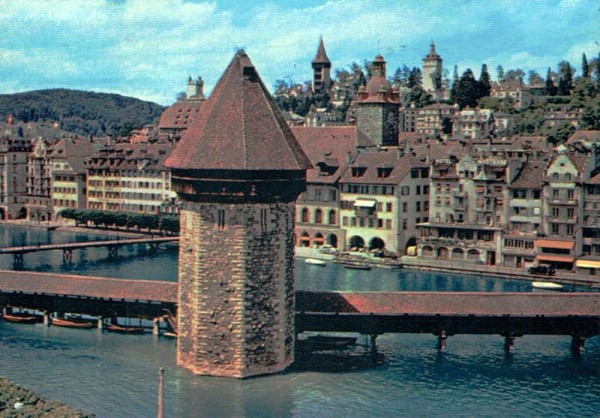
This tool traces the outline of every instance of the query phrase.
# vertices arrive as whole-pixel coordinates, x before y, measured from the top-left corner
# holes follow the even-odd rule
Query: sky
[[[478,78],[483,63],[487,64],[493,79],[499,64],[505,69],[535,69],[544,77],[549,66],[555,69],[560,61],[567,60],[580,72],[582,53],[590,60],[600,54],[600,0],[293,0],[81,0],[0,0],[0,94],[52,88],[61,88],[116,93],[168,105],[174,102],[178,93],[185,90],[188,77],[203,76],[208,94],[218,81],[237,49],[244,48],[270,90],[277,79],[289,79],[299,82],[312,79],[311,63],[322,35],[333,70],[348,68],[352,62],[363,63],[381,53],[388,62],[388,74],[403,65],[420,67],[432,40],[451,75],[456,64],[460,74],[470,67]]]

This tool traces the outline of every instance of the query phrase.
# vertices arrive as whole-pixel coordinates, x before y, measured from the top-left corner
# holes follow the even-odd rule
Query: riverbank
[[[398,259],[402,267],[405,268],[428,271],[437,271],[453,273],[463,273],[467,274],[521,280],[532,282],[535,281],[550,281],[563,284],[571,285],[584,286],[596,289],[600,289],[600,276],[584,276],[573,273],[558,270],[554,276],[545,276],[529,274],[526,270],[521,270],[495,265],[490,265],[459,262],[450,260],[446,261],[427,259],[422,259],[418,257],[404,256]],[[331,254],[323,254],[318,249],[312,248],[300,248],[296,247],[296,256],[302,258],[313,258],[333,262],[335,257]],[[369,263],[369,257],[364,257],[362,261],[374,267],[389,267],[387,266],[381,266],[376,262]]]
[[[96,417],[92,414],[86,414],[83,412],[72,408],[60,402],[44,400],[35,393],[29,390],[15,384],[4,378],[0,378],[0,418],[7,417],[29,417],[33,418],[42,417],[86,418]]]

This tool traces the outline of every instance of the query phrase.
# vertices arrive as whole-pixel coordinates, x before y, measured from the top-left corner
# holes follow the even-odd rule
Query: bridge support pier
[[[578,335],[574,335],[572,336],[571,347],[572,355],[577,356],[581,355],[584,351],[585,346],[584,348],[586,338],[582,336]]]
[[[72,261],[72,250],[68,249],[64,249],[63,252],[63,263],[70,262]]]
[[[160,326],[162,319],[162,318],[158,317],[160,318],[154,318],[153,321],[153,335],[158,336],[160,333]]]
[[[116,257],[118,254],[118,246],[116,245],[112,245],[114,246],[108,246],[108,253],[109,257]]]
[[[369,335],[369,346],[371,353],[376,353],[377,349],[376,340],[378,336],[377,334],[371,334],[373,335]]]
[[[43,317],[43,325],[48,327],[49,326],[51,325],[50,313],[44,312]]]
[[[98,316],[97,319],[97,328],[101,331],[102,331],[104,327],[104,323],[103,318],[102,316]]]
[[[445,332],[445,330],[441,330],[438,335],[438,342],[437,347],[439,351],[444,351],[446,343],[447,336]]]
[[[14,266],[17,267],[23,267],[24,263],[24,257],[23,253],[14,253]]]
[[[514,350],[514,343],[515,337],[513,336],[505,336],[505,342],[504,344],[505,354],[508,355],[512,354]]]

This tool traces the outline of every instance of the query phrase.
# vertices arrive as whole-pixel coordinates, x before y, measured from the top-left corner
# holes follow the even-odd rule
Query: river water
[[[0,374],[49,398],[65,402],[101,417],[154,417],[157,411],[158,369],[165,368],[164,408],[166,417],[304,417],[525,416],[529,417],[568,416],[600,417],[600,337],[587,340],[585,354],[578,358],[570,355],[570,338],[525,336],[516,340],[514,353],[506,358],[503,349],[503,339],[498,336],[455,336],[448,339],[446,350],[440,355],[433,335],[383,335],[377,339],[378,351],[374,357],[361,345],[344,353],[317,353],[299,356],[295,365],[287,373],[242,381],[194,376],[175,365],[175,341],[146,335],[127,336],[83,330],[13,324],[0,321]],[[352,271],[331,264],[325,267],[307,265],[299,261],[296,268],[298,290],[425,290],[480,291],[532,291],[528,282],[402,270]],[[171,248],[151,254],[143,244],[120,250],[118,258],[109,258],[105,248],[75,251],[72,263],[63,264],[61,251],[25,255],[25,269],[101,276],[175,281],[177,277],[177,251]],[[105,239],[106,235],[65,233],[0,225],[0,246]],[[12,256],[0,256],[0,269],[12,269]]]

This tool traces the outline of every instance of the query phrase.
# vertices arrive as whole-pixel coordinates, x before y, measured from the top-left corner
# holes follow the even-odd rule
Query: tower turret
[[[424,91],[431,92],[441,89],[441,82],[443,67],[443,61],[440,55],[437,54],[433,40],[430,46],[430,50],[427,56],[423,60],[422,80]]]
[[[326,91],[331,84],[331,62],[328,57],[324,45],[323,39],[321,36],[316,56],[312,61],[313,75],[313,91],[316,93],[322,93]]]
[[[244,377],[281,371],[294,361],[294,237],[295,199],[306,187],[306,171],[311,165],[277,108],[246,53],[238,51],[209,98],[202,106],[197,119],[185,132],[166,164],[171,167],[173,187],[182,200],[179,270],[178,364],[198,374]]]

